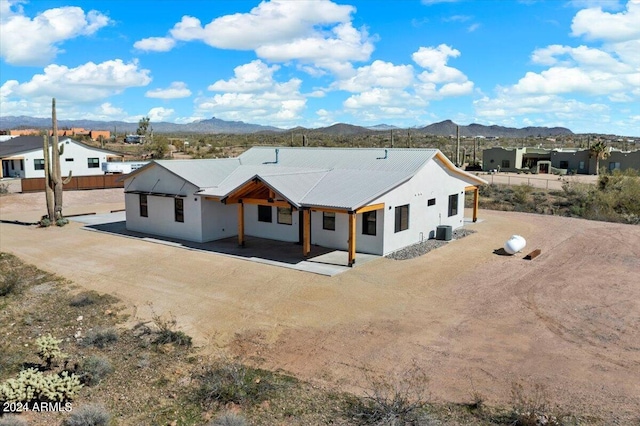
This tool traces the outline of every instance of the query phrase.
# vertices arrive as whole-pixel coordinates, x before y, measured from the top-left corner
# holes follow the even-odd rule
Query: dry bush
[[[356,424],[385,426],[398,425],[423,425],[436,424],[423,412],[429,401],[428,382],[428,377],[422,368],[415,365],[393,378],[382,376],[367,378],[368,387],[365,391],[365,396],[360,398],[354,396],[347,399],[344,410],[344,416],[350,421]]]
[[[89,331],[86,336],[82,339],[81,344],[83,346],[93,346],[102,349],[108,346],[113,343],[117,342],[118,338],[118,332],[113,328],[100,328]]]
[[[203,406],[208,406],[214,403],[225,405],[230,403],[250,405],[258,404],[268,399],[275,388],[272,378],[272,373],[247,366],[237,361],[220,360],[212,366],[205,367],[203,372],[197,375],[196,379],[200,384],[196,394],[197,399]]]
[[[97,404],[88,404],[73,410],[69,417],[65,420],[64,425],[67,426],[108,426],[111,420],[111,416],[104,406]]]

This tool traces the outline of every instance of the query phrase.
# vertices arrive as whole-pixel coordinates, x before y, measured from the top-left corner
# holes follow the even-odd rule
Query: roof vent
[[[389,158],[388,157],[388,151],[386,148],[384,151],[384,157],[377,157],[376,159],[380,160],[385,159]]]

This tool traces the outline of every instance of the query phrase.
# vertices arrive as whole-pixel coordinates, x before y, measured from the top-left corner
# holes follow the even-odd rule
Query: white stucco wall
[[[69,139],[61,139],[59,144],[64,144],[64,152],[60,157],[61,173],[63,177],[68,176],[70,170],[74,176],[79,176],[100,175],[104,174],[100,167],[102,162],[106,162],[108,157],[107,153],[99,150],[91,149],[91,148],[75,142]],[[24,173],[21,177],[31,178],[44,177],[44,170],[35,170],[35,164],[34,160],[45,158],[41,149],[18,155],[25,158]],[[97,168],[88,168],[88,158],[98,158]]]
[[[292,225],[282,224],[277,224],[277,207],[271,207],[272,211],[272,223],[258,222],[258,205],[248,204],[244,206],[245,235],[277,240],[295,242],[299,241],[298,224],[299,217],[295,210],[292,214]]]
[[[312,211],[311,216],[311,242],[320,246],[344,250],[348,250],[348,214],[336,213],[335,227],[335,231],[327,230],[323,229],[323,213],[320,211]],[[362,234],[362,214],[358,214],[356,220],[356,252],[382,255],[383,251],[383,230],[385,219],[385,214],[384,210],[378,210],[376,217],[376,236]]]
[[[401,248],[414,244],[422,240],[435,237],[436,228],[440,225],[450,225],[454,230],[464,225],[464,188],[472,183],[463,181],[458,175],[453,174],[435,159],[424,166],[412,179],[381,197],[370,204],[385,202],[384,235],[384,241],[383,254],[386,255]],[[395,233],[395,207],[409,204],[409,229]],[[449,195],[458,194],[458,213],[452,217],[448,216]],[[436,203],[433,207],[427,205],[428,199],[436,198]]]
[[[198,188],[188,183],[157,165],[139,174],[125,180],[125,191],[148,191],[172,194],[184,194],[184,222],[175,222],[174,198],[170,197],[147,195],[148,211],[148,217],[141,217],[139,206],[140,194],[125,193],[126,225],[128,230],[182,239],[197,242],[203,242],[202,225],[202,211],[200,198],[193,194]]]
[[[205,242],[230,237],[237,235],[238,218],[237,211],[237,205],[226,205],[219,202],[203,198],[201,199],[202,235],[202,241]]]

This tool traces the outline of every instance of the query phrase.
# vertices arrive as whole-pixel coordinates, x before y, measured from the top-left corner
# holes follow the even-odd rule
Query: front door
[[[539,173],[544,174],[548,174],[549,172],[549,165],[546,163],[540,163],[539,166]]]

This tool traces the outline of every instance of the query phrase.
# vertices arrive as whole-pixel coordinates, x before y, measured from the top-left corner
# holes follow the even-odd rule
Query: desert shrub
[[[98,356],[90,356],[82,362],[77,371],[78,374],[82,383],[89,386],[93,386],[99,383],[108,375],[112,373],[114,369],[108,359]]]
[[[197,378],[200,385],[197,391],[197,399],[205,406],[214,403],[225,405],[229,403],[244,404],[257,404],[267,400],[274,389],[271,374],[265,371],[248,367],[238,362],[232,361],[228,362],[219,362],[215,365],[206,368]]]
[[[9,416],[0,417],[0,426],[28,426],[28,425],[27,421],[22,419],[19,417],[15,415],[7,415]]]
[[[99,295],[93,291],[89,291],[87,292],[83,292],[78,294],[74,296],[69,303],[70,306],[75,307],[82,307],[91,305],[97,303],[99,299]]]
[[[104,406],[97,404],[88,404],[73,410],[69,417],[65,420],[64,425],[67,426],[108,426],[111,419],[111,416]]]
[[[0,195],[4,195],[9,193],[9,184],[5,183],[0,183]]]
[[[248,424],[246,420],[243,416],[237,414],[231,413],[224,413],[208,423],[206,426],[247,426]]]
[[[38,349],[37,353],[40,358],[45,362],[47,368],[50,368],[55,361],[60,361],[68,356],[62,352],[59,346],[63,339],[56,339],[48,333],[48,335],[42,336],[36,339],[36,344]]]
[[[552,412],[549,396],[545,387],[541,384],[536,384],[530,389],[525,388],[523,384],[519,383],[513,383],[511,393],[511,402],[512,410],[510,416],[510,424],[517,426],[537,426],[541,425],[554,426],[560,426],[561,422]]]
[[[82,339],[81,344],[84,346],[93,346],[101,349],[106,347],[113,343],[118,342],[118,334],[116,330],[112,328],[100,328],[89,331],[86,336]]]
[[[38,223],[40,227],[46,227],[44,228],[51,226],[51,221],[47,215],[44,215]]]
[[[0,282],[0,297],[7,296],[11,294],[18,294],[22,291],[24,283],[24,279],[20,272],[13,269],[11,269],[4,273]]]
[[[346,399],[344,410],[344,415],[352,422],[363,425],[390,425],[429,424],[429,420],[421,410],[427,405],[427,386],[428,378],[421,368],[414,366],[393,379],[382,376],[368,379],[369,385],[364,397],[351,397]]]
[[[11,402],[20,402],[43,401],[61,402],[72,400],[78,393],[82,386],[78,377],[74,374],[70,374],[66,371],[56,374],[45,375],[44,373],[33,368],[29,368],[20,372],[16,379],[9,379],[0,385],[0,401]]]
[[[522,204],[528,204],[530,195],[532,193],[533,189],[532,185],[523,184],[513,187],[513,199],[515,203]]]
[[[178,346],[183,346],[190,347],[192,344],[192,338],[182,331],[176,330],[177,322],[175,316],[171,315],[167,321],[154,313],[153,317],[153,321],[158,329],[154,343],[159,344],[165,344],[172,343]]]

